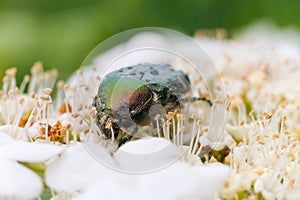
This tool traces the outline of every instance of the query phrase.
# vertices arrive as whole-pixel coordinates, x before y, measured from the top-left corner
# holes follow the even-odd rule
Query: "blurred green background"
[[[35,61],[42,61],[46,69],[55,68],[59,69],[59,79],[65,79],[74,71],[79,68],[86,55],[97,45],[108,37],[125,30],[137,27],[150,26],[156,26],[170,28],[192,35],[197,28],[213,28],[222,27],[231,32],[261,19],[269,19],[279,26],[290,26],[300,27],[300,1],[296,0],[194,0],[187,1],[181,0],[164,1],[156,0],[104,0],[100,1],[92,0],[12,0],[0,0],[0,73],[2,77],[4,69],[11,67],[17,67],[19,80],[30,68]]]

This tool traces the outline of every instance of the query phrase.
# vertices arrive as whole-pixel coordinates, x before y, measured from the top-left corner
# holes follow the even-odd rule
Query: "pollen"
[[[240,121],[240,126],[244,126],[245,125],[245,121],[243,120]]]
[[[40,135],[39,134],[38,139],[46,139],[46,133],[48,133],[48,138],[49,136],[50,141],[55,143],[56,142],[65,143],[66,135],[66,133],[65,135],[66,129],[65,128],[60,121],[58,121],[53,125],[52,125],[44,123],[39,123],[40,127],[41,127],[39,131]]]
[[[6,75],[11,77],[15,77],[17,70],[16,68],[11,68],[7,70],[6,71]]]
[[[43,88],[43,93],[47,94],[45,95],[50,95],[52,93],[52,89],[50,88],[45,88],[44,90]]]
[[[72,106],[68,103],[69,104],[63,103],[58,110],[60,114],[63,114],[68,112],[72,113]]]

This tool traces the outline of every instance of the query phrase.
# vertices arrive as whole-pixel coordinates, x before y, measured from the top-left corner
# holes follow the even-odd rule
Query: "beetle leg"
[[[124,144],[128,141],[130,141],[134,135],[138,130],[137,125],[131,132],[129,135],[128,133],[121,138],[118,145],[118,148]]]
[[[211,107],[212,105],[212,104],[211,100],[204,97],[194,97],[190,98],[181,98],[181,100],[183,103],[190,102],[203,101],[207,102]]]
[[[131,135],[127,135],[123,136],[120,140],[119,144],[118,145],[118,149],[120,147],[128,141],[130,141],[131,140],[133,136]]]

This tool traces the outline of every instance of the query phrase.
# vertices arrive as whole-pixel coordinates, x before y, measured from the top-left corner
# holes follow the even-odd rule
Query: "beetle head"
[[[142,125],[149,124],[150,118],[149,120],[148,111],[152,103],[153,95],[151,89],[143,82],[139,80],[130,77],[118,76],[112,76],[106,78],[100,85],[98,94],[101,98],[107,114],[112,119],[113,127],[117,126],[122,130],[130,134],[131,131],[136,130],[136,125]]]

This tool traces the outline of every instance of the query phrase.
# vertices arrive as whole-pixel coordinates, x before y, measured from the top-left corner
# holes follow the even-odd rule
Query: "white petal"
[[[127,200],[136,200],[145,199],[141,197],[143,196],[138,195],[134,187],[133,187],[129,185],[122,185],[122,183],[115,180],[110,179],[106,179],[100,183],[94,184],[89,187],[84,191],[80,197],[73,199],[76,200],[87,200],[85,199],[92,200],[96,200],[100,199],[107,200],[114,200],[118,199]]]
[[[200,143],[204,146],[209,146],[215,150],[220,151],[218,150],[222,150],[225,146],[225,142],[223,141],[214,141],[209,139],[208,137],[209,133],[205,133],[201,136],[200,137]]]
[[[40,134],[39,131],[40,127],[39,123],[34,123],[33,125],[28,128],[27,132],[27,136],[31,138],[35,138]]]
[[[5,155],[11,159],[12,159],[23,162],[42,162],[47,160],[56,155],[57,155],[62,152],[63,148],[57,146],[52,144],[42,144],[30,142],[17,141],[7,145],[1,147],[5,150]]]
[[[0,170],[0,196],[3,197],[10,197],[10,198],[23,200],[26,199],[32,199],[38,197],[43,187],[42,181],[39,176],[30,170],[14,161],[1,159]]]
[[[45,180],[48,186],[55,190],[60,191],[71,192],[77,190],[81,190],[85,188],[90,184],[98,180],[100,180],[106,177],[110,177],[113,178],[115,171],[108,168],[91,156],[83,146],[81,143],[78,143],[73,145],[66,149],[60,157],[54,160],[48,164],[45,174]]]
[[[162,138],[149,137],[134,141],[130,141],[119,148],[115,155],[115,159],[117,160],[120,165],[120,170],[135,173],[147,172],[160,169],[167,166],[171,164],[175,161],[180,157],[180,150],[176,146],[166,139]]]
[[[248,124],[242,125],[244,126],[233,126],[229,124],[228,123],[226,129],[231,136],[237,140],[242,140],[245,136],[246,133],[250,133],[254,128],[252,125]]]
[[[129,200],[141,199],[150,200],[154,199],[161,200],[186,199],[211,199],[222,187],[229,173],[229,168],[221,165],[194,166],[178,161],[173,165],[157,172],[147,174],[131,175],[119,173],[116,173],[117,176],[104,176],[100,178],[93,177],[89,177],[90,179],[94,179],[94,181],[85,186],[80,197],[75,200],[90,199],[103,199],[107,200],[114,199],[122,199]]]
[[[8,142],[13,142],[14,141],[12,137],[11,137],[5,133],[4,132],[0,132],[0,145],[4,144]]]
[[[221,189],[227,178],[230,172],[229,167],[226,166],[213,164],[204,166],[192,166],[188,164],[179,161],[171,166],[155,173],[143,175],[140,179],[139,187],[142,192],[147,196],[151,196],[154,198],[159,197],[162,199],[210,199]]]
[[[0,126],[0,132],[6,133],[6,134],[11,136],[13,138],[17,140],[21,140],[25,141],[29,140],[27,138],[27,133],[24,128],[16,127],[18,126],[6,125],[2,125],[4,126]]]
[[[293,188],[293,190],[288,192],[287,191],[286,198],[286,199],[293,200],[298,200],[300,195],[300,188],[299,187]]]

